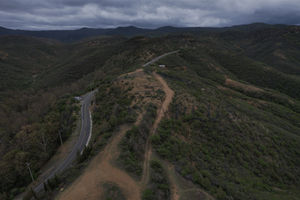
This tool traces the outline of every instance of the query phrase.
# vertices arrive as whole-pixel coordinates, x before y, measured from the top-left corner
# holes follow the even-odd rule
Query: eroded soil
[[[126,199],[140,199],[140,193],[139,186],[127,173],[111,164],[111,162],[117,158],[119,154],[118,145],[124,136],[126,131],[130,129],[130,125],[122,125],[119,132],[116,132],[111,142],[91,163],[85,171],[85,173],[69,188],[61,195],[59,199],[67,200],[82,199],[100,199],[102,192],[102,185],[107,182],[110,182],[115,184],[122,189],[122,191]]]

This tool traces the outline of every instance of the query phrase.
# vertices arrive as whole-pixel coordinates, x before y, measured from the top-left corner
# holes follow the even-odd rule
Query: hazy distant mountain
[[[106,29],[96,28],[98,29],[90,28],[83,28],[76,30],[62,30],[40,31],[16,30],[0,27],[0,36],[9,35],[15,35],[30,36],[47,38],[59,40],[63,42],[70,43],[81,39],[87,37],[95,36],[100,35],[107,35],[111,36],[116,35],[120,35],[130,37],[138,35],[155,36],[160,36],[167,33],[172,33],[181,32],[187,33],[197,31],[222,31],[233,30],[248,31],[257,30],[265,28],[285,28],[289,25],[270,25],[262,23],[254,23],[247,25],[240,25],[229,27],[216,28],[212,27],[175,27],[167,26],[155,29],[146,29],[138,28],[133,26],[113,28]]]

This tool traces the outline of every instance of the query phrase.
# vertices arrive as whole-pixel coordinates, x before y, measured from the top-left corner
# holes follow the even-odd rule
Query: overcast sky
[[[221,27],[258,22],[262,22],[270,24],[294,24],[300,25],[300,0],[0,0],[0,26],[14,29],[37,30],[43,30],[76,29],[84,27],[95,28],[112,28],[120,26],[127,26],[131,25],[142,28],[156,28],[164,26],[187,27]]]

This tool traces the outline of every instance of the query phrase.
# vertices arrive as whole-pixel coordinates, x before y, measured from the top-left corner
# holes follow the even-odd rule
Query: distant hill
[[[55,39],[68,43],[81,39],[85,37],[98,35],[102,35],[111,30],[109,29],[98,29],[84,28],[76,30],[64,30],[44,31],[37,31],[17,30],[8,29],[1,27],[0,28],[0,36],[9,35],[14,35],[31,36],[38,37]]]
[[[265,28],[285,28],[289,25],[270,25],[262,23],[254,23],[247,25],[240,25],[229,27],[216,28],[210,27],[174,27],[168,26],[155,29],[146,29],[138,28],[133,26],[113,28],[106,29],[98,28],[83,28],[75,30],[62,30],[40,31],[16,30],[0,27],[0,36],[11,35],[34,36],[34,37],[47,38],[59,40],[66,43],[71,43],[82,39],[86,37],[101,35],[106,35],[111,36],[116,35],[120,35],[128,37],[131,37],[139,35],[152,36],[161,36],[167,33],[178,33],[176,32],[185,33],[189,33],[197,31],[226,31],[230,30],[249,31],[257,30]]]
[[[151,58],[182,47],[189,45],[189,41],[202,41],[204,48],[214,50],[206,55],[233,73],[237,73],[239,79],[249,82],[256,83],[264,87],[268,86],[281,92],[287,93],[295,98],[300,98],[297,91],[298,79],[292,75],[300,75],[299,44],[299,38],[297,34],[299,27],[283,25],[270,25],[258,23],[255,24],[245,25],[223,28],[188,28],[162,27],[154,30],[131,27],[121,27],[114,29],[91,29],[85,28],[73,31],[20,31],[27,34],[32,33],[42,34],[53,38],[10,35],[0,37],[0,91],[22,89],[33,87],[48,88],[46,87],[72,82],[98,69],[106,70],[125,71],[132,67],[141,65]],[[263,75],[272,74],[273,78],[263,79],[259,82],[251,76],[243,76],[244,69],[234,69],[232,64],[239,65],[240,61],[248,64],[250,68],[257,68],[256,75],[262,77],[259,73],[261,69],[270,67],[275,70],[264,71]],[[65,44],[61,40],[73,41],[76,37],[77,42],[72,44]],[[89,35],[90,33],[97,34],[97,30],[107,35]],[[1,28],[2,32],[8,33],[13,30]],[[295,89],[286,90],[285,85],[290,85]],[[139,33],[144,33],[130,39],[126,38]],[[59,32],[63,33],[60,37],[65,39],[59,40]],[[238,59],[232,59],[232,55],[236,55]],[[252,65],[254,61],[262,63]],[[51,36],[51,32],[56,33]],[[254,74],[254,70],[249,70]],[[34,81],[33,76],[37,76]]]

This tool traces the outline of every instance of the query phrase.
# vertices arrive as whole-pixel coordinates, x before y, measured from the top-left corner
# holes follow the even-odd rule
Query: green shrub
[[[107,139],[111,137],[112,134],[110,133],[104,133],[103,136],[103,138],[107,140]]]
[[[155,159],[154,159],[152,160],[151,161],[151,165],[150,163],[151,167],[151,168],[155,169],[162,168],[162,166],[159,160]]]
[[[116,126],[118,122],[118,118],[114,115],[110,118],[109,122],[112,127],[115,127]]]
[[[171,158],[172,153],[171,152],[169,149],[162,147],[160,147],[157,151],[157,152],[161,157],[169,159],[167,158]]]
[[[203,178],[202,174],[198,172],[197,172],[193,174],[194,183],[200,185],[200,183]]]
[[[111,126],[108,122],[104,122],[100,130],[102,133],[107,132],[111,130]]]
[[[210,181],[207,177],[200,180],[200,185],[204,188],[208,190],[210,189],[211,183]]]
[[[205,170],[201,170],[199,171],[203,174],[202,175],[208,178],[212,175],[207,171]]]
[[[72,114],[71,121],[74,122],[77,120],[77,116],[73,115]]]
[[[149,139],[153,144],[158,145],[160,143],[160,139],[159,135],[155,134],[150,137],[149,138]]]
[[[73,96],[69,93],[66,93],[59,98],[63,99],[67,99]]]
[[[76,100],[73,96],[72,98],[71,96],[70,101],[69,103],[72,104],[76,102]]]
[[[154,197],[152,190],[147,188],[143,193],[142,195],[142,199],[149,200],[153,199],[153,195]]]
[[[81,108],[77,105],[74,105],[73,108],[77,113],[80,109]]]
[[[227,194],[223,191],[222,187],[219,187],[216,192],[216,195],[217,199],[221,199],[220,200],[224,199],[224,198],[226,195]]]

